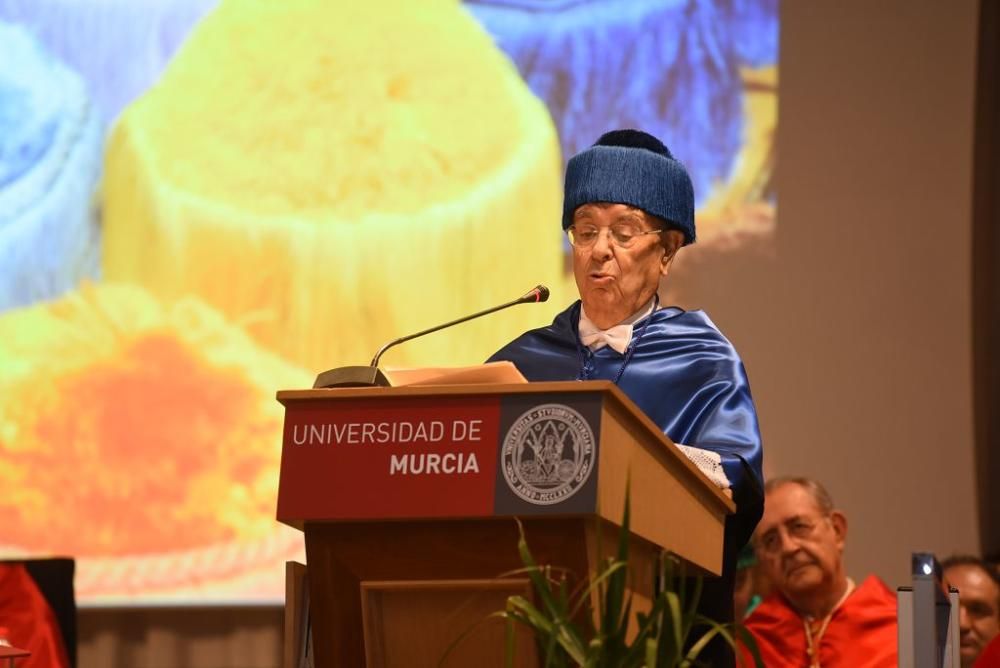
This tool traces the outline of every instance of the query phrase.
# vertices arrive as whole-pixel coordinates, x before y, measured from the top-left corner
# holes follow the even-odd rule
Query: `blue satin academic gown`
[[[757,417],[744,367],[734,348],[704,313],[672,307],[661,309],[634,324],[632,343],[634,350],[617,386],[676,443],[718,452],[726,475],[731,483],[737,512],[727,519],[724,554],[724,581],[733,573],[738,552],[749,539],[763,509],[761,440]],[[489,361],[510,360],[529,381],[588,379],[615,380],[625,357],[607,345],[595,352],[578,344],[579,300],[557,316],[551,325],[526,332],[493,355]]]

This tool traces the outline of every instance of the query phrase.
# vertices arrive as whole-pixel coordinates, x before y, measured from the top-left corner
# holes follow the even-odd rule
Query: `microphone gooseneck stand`
[[[401,343],[523,303],[538,303],[546,301],[549,296],[549,289],[543,285],[538,285],[526,294],[512,301],[405,336],[393,340],[383,345],[377,352],[368,366],[349,366],[330,369],[319,374],[314,383],[313,388],[356,387],[388,387],[390,383],[378,366],[381,356],[389,349]]]

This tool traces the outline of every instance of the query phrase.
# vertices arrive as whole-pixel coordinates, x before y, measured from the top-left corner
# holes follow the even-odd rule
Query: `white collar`
[[[605,346],[609,346],[620,354],[624,354],[632,338],[634,324],[652,313],[656,302],[654,298],[635,314],[618,324],[604,330],[595,325],[587,316],[581,302],[580,317],[578,326],[579,336],[582,343],[594,352]]]

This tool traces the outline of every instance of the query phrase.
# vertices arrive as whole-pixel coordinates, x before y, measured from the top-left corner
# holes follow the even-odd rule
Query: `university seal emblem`
[[[594,463],[595,436],[590,426],[578,412],[567,406],[559,404],[545,404],[533,408],[517,418],[505,435],[501,456],[501,465],[504,478],[510,488],[518,497],[537,505],[549,505],[561,502],[574,494],[589,479]]]

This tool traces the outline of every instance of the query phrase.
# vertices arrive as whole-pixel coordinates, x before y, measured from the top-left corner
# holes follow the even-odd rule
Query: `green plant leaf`
[[[703,587],[703,580],[700,576],[694,579],[694,590],[691,595],[691,599],[687,607],[682,623],[685,629],[692,629],[697,615],[697,607],[702,595]],[[679,576],[679,582],[682,582],[681,587],[685,587],[691,580],[684,577],[686,570],[682,564],[679,568],[680,572]]]
[[[515,621],[513,617],[509,615],[504,615],[506,619],[505,622],[505,668],[513,668],[513,663],[516,650],[516,644]]]
[[[616,573],[627,568],[627,563],[623,562],[611,562],[608,566],[594,577],[593,576],[585,589],[577,595],[577,600],[572,610],[572,615],[576,615],[586,606],[590,605],[591,596],[595,589],[599,589],[598,593],[599,597],[604,586],[609,579]]]
[[[532,583],[534,591],[539,597],[544,607],[553,618],[563,617],[567,614],[565,608],[560,609],[559,601],[553,596],[549,583],[549,578],[542,575],[543,569],[539,568],[528,547],[521,521],[517,520],[520,537],[518,543],[518,548],[521,560],[525,565],[525,571]]]
[[[522,596],[508,596],[506,613],[514,619],[524,624],[535,631],[537,637],[544,639],[546,648],[546,657],[551,656],[555,646],[560,647],[575,661],[581,664],[585,655],[584,644],[573,624],[565,614],[557,609],[553,615],[551,610],[547,615]],[[548,585],[543,581],[543,586],[548,590]],[[550,664],[547,658],[546,666]]]
[[[454,649],[471,633],[477,628],[491,619],[500,618],[506,618],[509,624],[509,617],[504,611],[499,612],[495,612],[477,621],[469,626],[456,638],[450,643],[441,657],[438,663],[439,666],[442,665]],[[506,652],[506,656],[513,656],[513,651]]]
[[[766,668],[762,659],[758,645],[754,636],[746,627],[740,624],[733,624],[734,633],[740,644],[747,648],[751,654],[755,668]],[[738,652],[736,653],[740,667],[744,665],[742,655]]]
[[[719,624],[699,614],[696,609],[703,592],[701,577],[686,579],[684,564],[665,554],[658,563],[663,590],[655,592],[648,612],[632,612],[635,600],[629,591],[630,499],[627,492],[615,558],[599,558],[603,539],[597,541],[599,569],[569,591],[568,571],[537,564],[528,547],[523,526],[518,522],[520,537],[518,548],[524,568],[510,573],[528,575],[536,602],[522,596],[510,596],[501,616],[505,617],[506,666],[513,666],[515,623],[524,625],[533,632],[545,668],[581,667],[586,668],[662,668],[693,665],[699,655],[714,638],[720,637],[738,652],[738,641],[749,647],[758,668],[762,668],[758,649],[748,631],[741,626]],[[634,621],[635,635],[629,640],[629,621]],[[600,537],[604,526],[598,518],[595,530]],[[584,630],[574,621],[586,619]],[[702,634],[692,639],[694,632]]]
[[[608,590],[605,598],[604,621],[601,626],[606,630],[617,629],[622,625],[622,617],[626,614],[625,600],[628,571],[626,567],[614,571],[608,579]],[[628,564],[630,532],[630,471],[626,481],[626,496],[624,504],[623,518],[619,532],[616,562],[624,564]]]
[[[733,651],[739,653],[739,647],[734,636],[730,631],[735,625],[729,624],[721,624],[704,616],[699,614],[696,619],[697,625],[709,627],[707,631],[693,644],[681,664],[681,666],[691,665],[697,657],[705,648],[712,639],[717,635],[723,638]]]
[[[670,591],[666,591],[661,595],[664,597],[666,608],[669,612],[670,623],[667,632],[669,634],[671,654],[679,654],[683,646],[685,637],[683,621],[680,599],[677,593]]]
[[[644,656],[645,666],[653,667],[659,665],[657,664],[658,644],[656,638],[647,638],[644,642]]]

